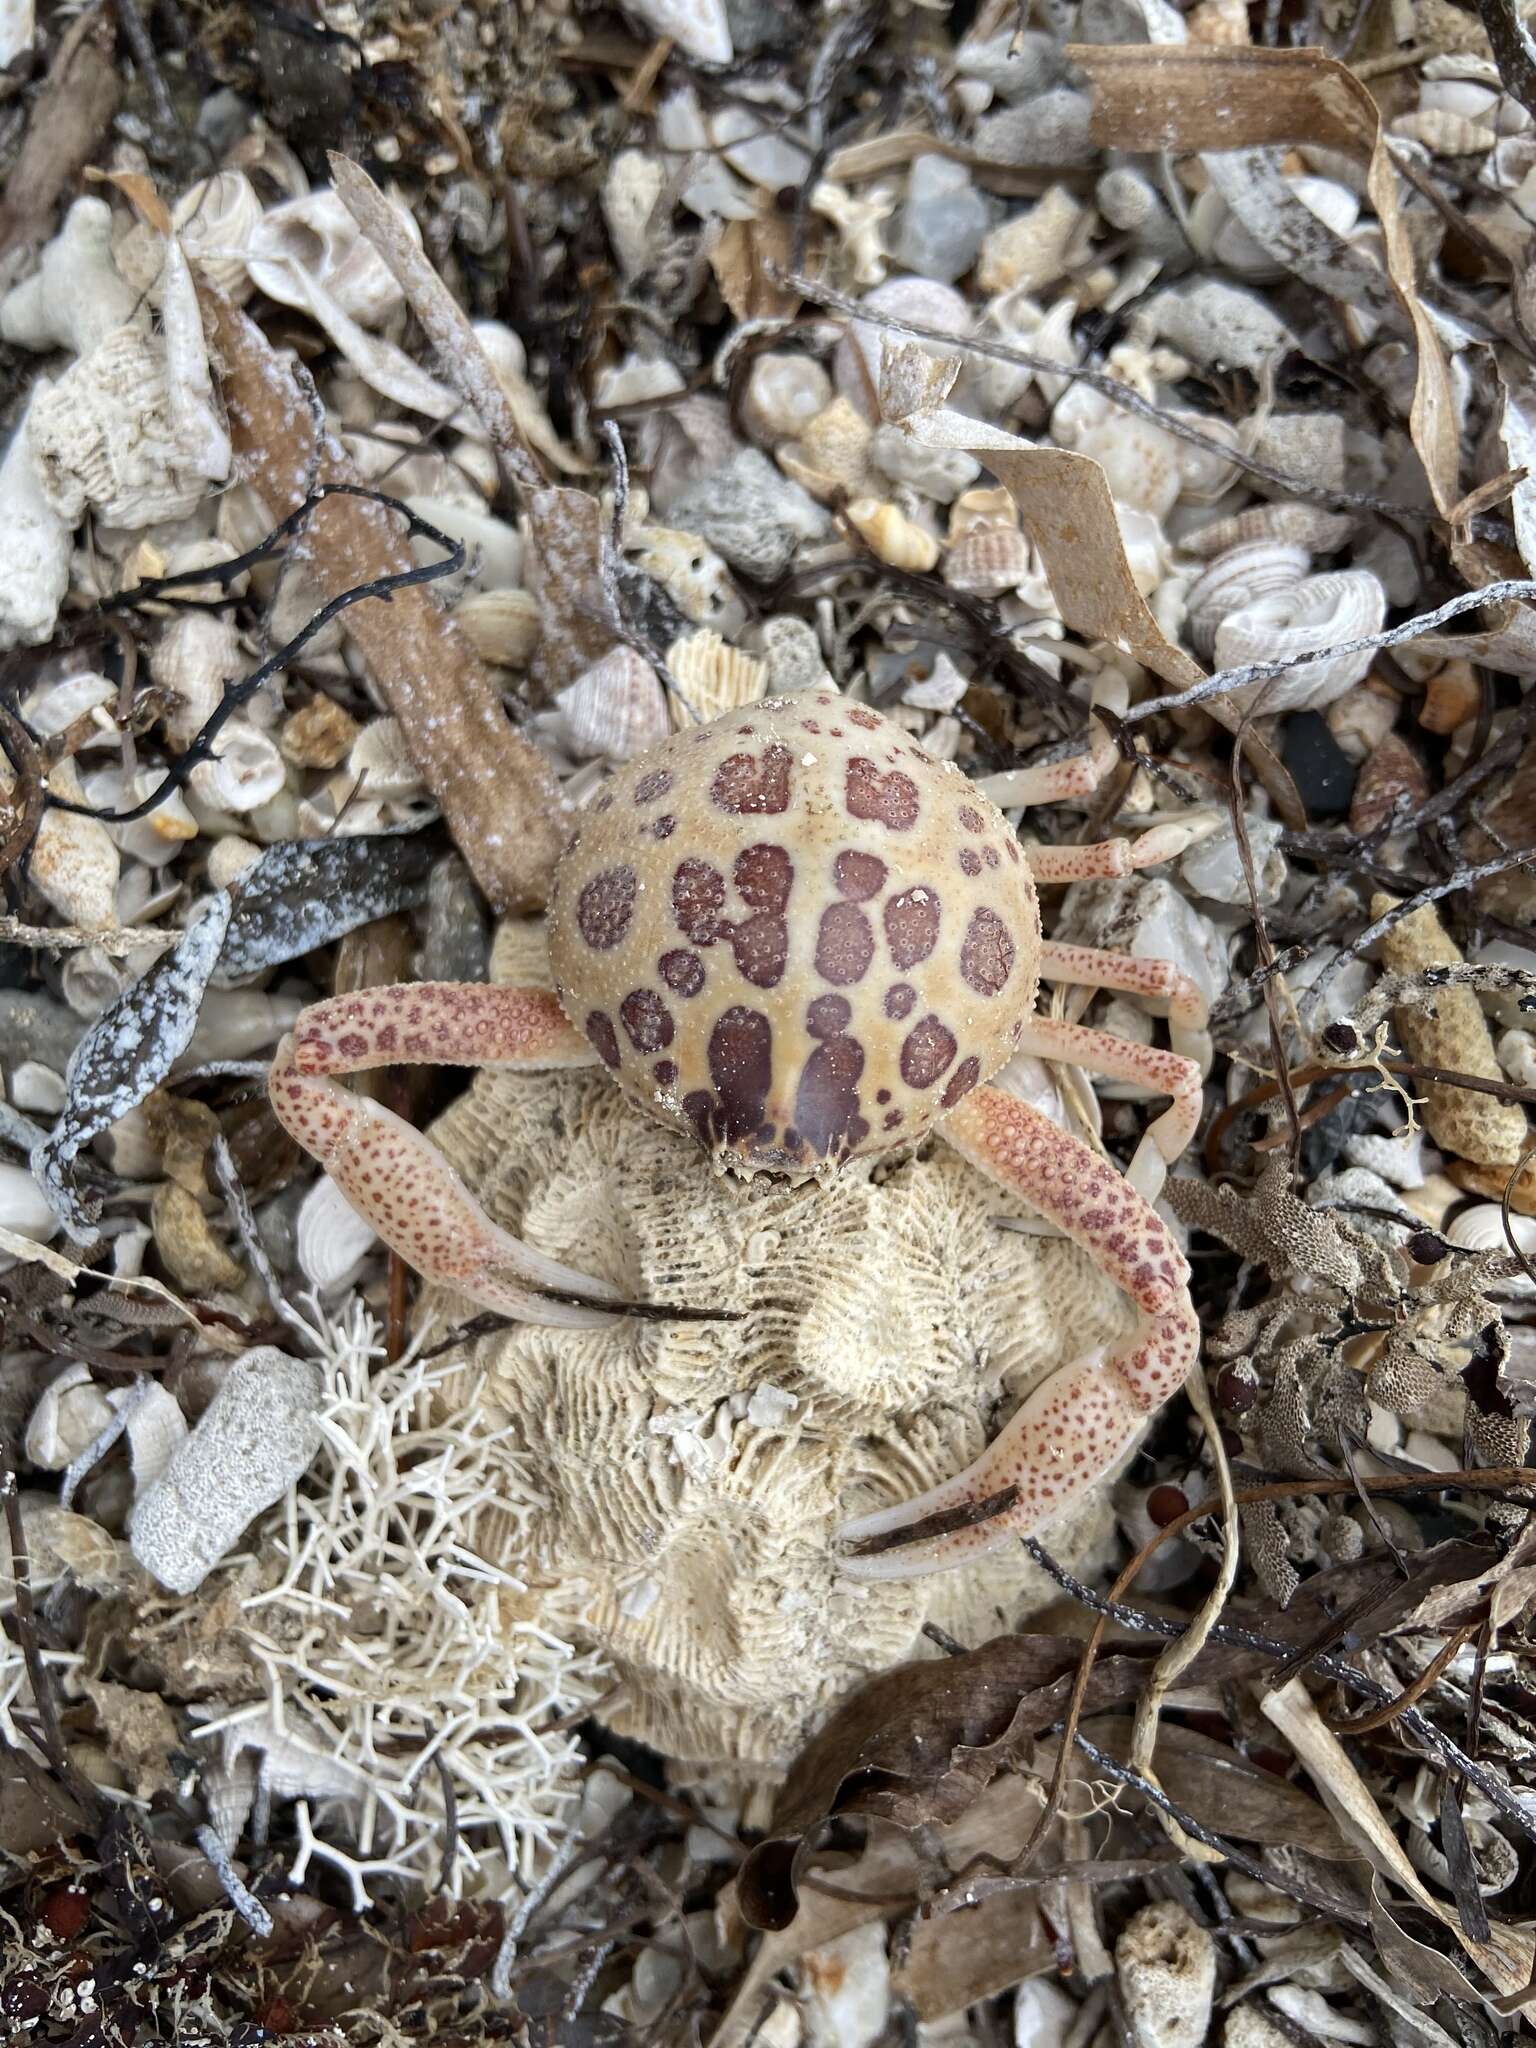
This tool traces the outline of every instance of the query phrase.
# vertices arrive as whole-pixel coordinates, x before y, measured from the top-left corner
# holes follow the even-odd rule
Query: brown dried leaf
[[[552,487],[532,493],[528,506],[529,543],[525,569],[529,589],[538,603],[543,630],[529,666],[534,683],[548,696],[557,693],[608,652],[615,644],[615,633],[605,621],[606,608],[600,575],[603,540],[601,509],[596,498],[573,487]]]
[[[916,1921],[905,1956],[892,1973],[892,1989],[910,2004],[920,2021],[932,2023],[1056,1967],[1055,1948],[1041,1927],[1038,1889],[1021,1889],[990,1894],[962,1913],[927,1917]]]
[[[793,223],[788,217],[766,213],[750,220],[731,220],[708,250],[708,261],[723,299],[738,322],[793,319],[800,306],[800,296],[778,279],[792,267]]]

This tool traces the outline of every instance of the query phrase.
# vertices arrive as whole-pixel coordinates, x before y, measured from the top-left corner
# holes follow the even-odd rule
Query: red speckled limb
[[[1179,856],[1200,836],[1197,828],[1174,823],[1154,827],[1134,838],[1120,837],[1085,845],[1033,846],[1023,849],[1034,881],[1043,885],[1119,877]]]
[[[1041,947],[1039,968],[1040,978],[1069,985],[1111,990],[1167,1000],[1176,1044],[1180,1034],[1203,1035],[1209,1016],[1208,1004],[1201,988],[1169,960],[1145,959],[1101,949],[1046,941]]]
[[[431,983],[383,987],[321,1001],[303,1012],[279,1049],[267,1082],[274,1113],[294,1138],[322,1162],[350,1203],[407,1262],[427,1279],[456,1288],[478,1304],[526,1322],[587,1328],[608,1324],[623,1307],[618,1291],[537,1252],[493,1223],[444,1158],[421,1133],[382,1105],[350,1092],[329,1076],[395,1062],[572,1066],[591,1063],[597,1055],[566,1021],[554,996],[539,990]]]
[[[1166,1165],[1178,1160],[1195,1134],[1202,1105],[1202,1073],[1198,1062],[1177,1053],[1135,1043],[1089,1028],[1035,1015],[1026,1021],[1016,1049],[1039,1058],[1067,1061],[1113,1080],[1127,1081],[1174,1099],[1146,1129],[1125,1178],[1134,1191],[1149,1204],[1159,1198],[1166,1176]],[[1130,966],[1154,966],[1162,963],[1128,962]]]
[[[1111,1165],[1040,1112],[1001,1090],[983,1086],[949,1116],[943,1133],[966,1158],[1080,1244],[1135,1303],[1139,1315],[1133,1334],[1060,1368],[1031,1393],[995,1441],[969,1469],[916,1499],[843,1525],[838,1538],[845,1545],[890,1535],[936,1514],[979,1504],[1008,1489],[1018,1489],[1014,1503],[985,1521],[838,1561],[845,1574],[868,1580],[914,1577],[960,1564],[1051,1520],[1099,1482],[1133,1442],[1147,1418],[1178,1389],[1198,1357],[1199,1325],[1187,1290],[1188,1266],[1164,1223]]]

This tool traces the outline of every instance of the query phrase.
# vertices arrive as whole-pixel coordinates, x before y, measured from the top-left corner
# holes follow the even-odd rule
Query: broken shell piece
[[[1363,763],[1354,788],[1348,815],[1349,830],[1362,838],[1367,837],[1391,817],[1400,798],[1406,798],[1410,813],[1430,795],[1431,784],[1424,764],[1405,740],[1390,731],[1372,750]]]
[[[360,783],[360,793],[375,800],[391,800],[413,797],[423,788],[421,773],[408,749],[403,730],[398,720],[387,716],[373,721],[358,734],[348,757],[348,771]]]
[[[1310,559],[1306,548],[1267,540],[1257,540],[1230,547],[1216,557],[1187,594],[1186,624],[1195,650],[1207,656],[1213,651],[1219,627],[1228,616],[1270,592],[1288,590],[1306,576]]]
[[[832,382],[821,365],[808,355],[768,350],[752,358],[740,401],[740,421],[752,438],[768,449],[799,437],[812,419],[832,402]]]
[[[1179,497],[1183,481],[1180,463],[1180,444],[1171,434],[1151,421],[1137,415],[1117,410],[1098,422],[1090,422],[1077,437],[1076,449],[1102,465],[1116,503],[1149,512],[1159,520],[1165,517]]]
[[[196,1197],[177,1182],[166,1180],[157,1187],[151,1203],[150,1220],[157,1251],[178,1289],[194,1296],[209,1296],[239,1289],[245,1274],[220,1242]]]
[[[1214,277],[1168,288],[1147,302],[1143,312],[1159,337],[1201,367],[1242,369],[1258,373],[1270,359],[1297,345],[1297,336],[1257,294]]]
[[[228,888],[262,855],[260,847],[237,835],[230,834],[217,839],[210,849],[206,871],[209,884],[216,889]]]
[[[1494,128],[1485,122],[1442,109],[1432,108],[1399,116],[1389,123],[1389,132],[1394,136],[1420,144],[1433,155],[1459,156],[1485,153],[1493,148],[1497,138]]]
[[[172,1457],[161,1479],[136,1502],[128,1528],[134,1557],[162,1584],[177,1594],[193,1592],[234,1545],[252,1518],[280,1497],[307,1467],[321,1443],[317,1414],[324,1386],[319,1367],[264,1346],[235,1360],[192,1434]]]
[[[76,522],[88,505],[106,525],[137,528],[185,518],[203,502],[210,478],[199,465],[204,449],[184,443],[176,424],[175,396],[169,386],[165,340],[134,324],[117,328],[32,402],[29,430],[45,496],[61,518]]]
[[[61,1072],[39,1061],[29,1059],[18,1062],[11,1077],[10,1099],[14,1107],[23,1111],[52,1116],[62,1110],[68,1097]]]
[[[943,573],[945,582],[954,589],[994,598],[1016,588],[1031,573],[1031,545],[1016,525],[978,526],[963,533],[946,554]]]
[[[186,749],[221,702],[227,688],[243,671],[238,630],[231,617],[207,611],[187,611],[172,617],[162,629],[150,664],[155,681],[175,695],[164,721],[168,737],[178,751]]]
[[[96,1385],[86,1364],[76,1361],[68,1363],[51,1379],[33,1409],[26,1428],[24,1446],[28,1460],[44,1471],[63,1471],[110,1423],[114,1412],[105,1389]]]
[[[688,55],[704,63],[728,64],[733,61],[734,49],[724,0],[626,0],[627,10],[660,37],[669,37]]]
[[[937,566],[940,551],[937,539],[892,503],[869,498],[858,498],[846,505],[844,517],[880,559],[892,566],[912,572],[926,573]]]
[[[116,685],[97,672],[87,671],[61,680],[47,683],[28,693],[23,702],[23,710],[29,727],[38,738],[50,738],[65,731],[75,721],[114,702],[118,693]],[[115,732],[108,720],[106,729]]]
[[[44,813],[31,848],[30,876],[43,896],[67,923],[88,930],[103,930],[117,923],[117,890],[120,872],[119,853],[105,827],[96,819],[50,807]],[[49,790],[64,801],[87,802],[72,761],[64,760],[56,764],[49,777]]]
[[[111,254],[112,214],[107,202],[92,195],[75,199],[59,231],[44,249],[37,272],[13,288],[0,303],[0,338],[19,346],[43,352],[60,346],[84,356],[115,329],[134,319],[140,296],[118,273]]]
[[[12,434],[0,470],[0,530],[5,536],[6,572],[0,579],[0,650],[41,643],[51,637],[68,586],[74,519],[63,515],[51,501],[30,431],[32,416],[49,387],[40,379],[28,410]]]
[[[325,770],[333,769],[345,759],[360,730],[357,722],[345,708],[328,695],[318,694],[287,719],[282,728],[278,743],[284,758],[298,767]]]
[[[798,441],[783,444],[775,451],[779,468],[824,503],[840,494],[857,495],[868,485],[873,429],[865,415],[844,397],[835,398],[808,423]]]
[[[1425,730],[1447,736],[1478,711],[1482,695],[1481,685],[1471,663],[1461,658],[1455,658],[1436,671],[1427,681],[1424,699],[1418,712],[1418,722]]]
[[[668,180],[665,166],[651,153],[633,148],[620,151],[613,159],[602,188],[601,207],[622,278],[639,277],[654,258],[652,219]]]
[[[1206,2039],[1215,1987],[1216,1957],[1213,1939],[1176,1900],[1162,1900],[1134,1913],[1115,1945],[1115,1964],[1122,2000],[1136,2040],[1147,2048],[1200,2048]]]
[[[961,338],[970,333],[974,316],[969,302],[951,286],[920,277],[900,277],[878,285],[860,302],[874,312]],[[834,357],[834,381],[839,392],[870,420],[875,418],[885,351],[902,346],[905,338],[868,321],[855,320],[838,344]],[[924,341],[915,345],[938,360],[947,354],[943,344]]]
[[[401,287],[334,190],[324,187],[269,209],[248,235],[245,263],[254,286],[280,303],[308,311],[311,300],[301,278],[310,278],[350,319],[367,328],[377,328],[404,303]],[[393,210],[412,239],[420,245],[420,231],[411,209],[397,205]]]
[[[956,499],[951,508],[948,524],[948,537],[951,545],[973,530],[1003,526],[1019,527],[1017,507],[1010,493],[1000,485],[968,489]]]
[[[309,1283],[323,1295],[347,1285],[355,1276],[363,1260],[379,1242],[373,1228],[359,1216],[331,1178],[323,1173],[301,1202],[295,1226],[295,1247],[299,1265]]]
[[[1502,1205],[1489,1202],[1474,1205],[1461,1211],[1446,1228],[1445,1235],[1448,1241],[1466,1250],[1508,1252],[1511,1245],[1505,1231]],[[1536,1252],[1536,1218],[1511,1214],[1510,1230],[1516,1246],[1528,1255]],[[1517,1276],[1516,1284],[1533,1285],[1525,1275]]]
[[[1345,570],[1308,577],[1288,588],[1273,591],[1226,617],[1216,631],[1214,659],[1222,670],[1319,651],[1320,657],[1270,680],[1234,689],[1232,701],[1244,706],[1261,696],[1265,715],[1301,709],[1321,709],[1364,677],[1374,656],[1370,647],[1353,653],[1328,653],[1380,631],[1385,616],[1387,595],[1379,579],[1367,570]]]
[[[1052,186],[1032,207],[990,231],[983,241],[976,274],[979,288],[988,295],[1017,288],[1029,293],[1042,293],[1063,276],[1073,259],[1073,244],[1080,240],[1086,246],[1090,213],[1064,186]]]
[[[707,723],[727,711],[760,701],[766,692],[768,672],[767,663],[725,643],[716,632],[702,631],[680,637],[668,650],[667,667],[689,708],[674,699],[673,722],[678,730],[696,721]]]
[[[670,727],[665,694],[652,666],[626,644],[613,648],[556,696],[555,702],[560,716],[563,735],[572,752],[580,759],[628,760],[668,735]]]
[[[252,238],[263,217],[263,205],[249,179],[241,171],[222,171],[191,185],[176,202],[171,219],[187,257],[212,284],[239,305],[249,296],[252,289],[245,258]]]
[[[1369,675],[1360,686],[1335,701],[1325,714],[1328,728],[1343,754],[1359,764],[1392,732],[1402,701],[1390,685]]]
[[[979,472],[979,463],[963,450],[930,448],[910,436],[894,423],[887,422],[876,430],[871,447],[871,457],[881,471],[897,483],[903,483],[927,497],[946,504],[973,483]]]
[[[529,591],[514,588],[468,592],[453,612],[454,619],[483,659],[495,666],[522,669],[531,659],[540,638],[541,620],[538,604]]]
[[[214,810],[237,816],[253,812],[272,800],[286,785],[287,769],[276,744],[247,719],[231,718],[220,730],[214,742],[215,757],[200,762],[190,770],[189,785],[196,799]]]
[[[657,526],[644,526],[634,536],[629,545],[641,567],[663,585],[689,620],[727,634],[738,632],[746,621],[746,608],[731,579],[724,560],[699,535]]]

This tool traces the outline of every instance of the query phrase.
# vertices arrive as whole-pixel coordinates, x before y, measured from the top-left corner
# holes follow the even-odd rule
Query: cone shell
[[[698,723],[708,723],[728,711],[756,703],[767,693],[768,663],[725,643],[716,632],[702,631],[679,637],[667,651],[667,668],[696,716],[674,699],[672,710],[672,723],[677,730]]]

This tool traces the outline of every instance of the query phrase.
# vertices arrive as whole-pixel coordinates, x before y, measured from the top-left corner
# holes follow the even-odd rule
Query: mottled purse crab
[[[1202,1074],[1197,1060],[1035,1014],[1039,979],[1165,997],[1176,1031],[1198,1032],[1206,1019],[1200,991],[1175,965],[1042,941],[1035,885],[1123,874],[1182,850],[1181,826],[1088,846],[1024,850],[999,810],[962,775],[869,707],[824,692],[768,700],[674,736],[623,767],[603,789],[557,868],[549,952],[558,992],[476,985],[407,984],[324,1000],[305,1011],[279,1050],[269,1082],[274,1111],[384,1239],[419,1271],[491,1309],[528,1322],[587,1327],[627,1313],[612,1289],[546,1257],[495,1225],[426,1138],[387,1109],[328,1077],[396,1062],[559,1067],[603,1061],[630,1096],[694,1135],[718,1163],[743,1174],[832,1175],[849,1160],[920,1139],[934,1124],[960,1153],[1076,1242],[1129,1295],[1140,1313],[1129,1337],[1063,1366],[1036,1388],[975,1465],[917,1499],[844,1526],[842,1568],[861,1577],[897,1578],[951,1566],[1062,1511],[1115,1462],[1147,1417],[1180,1386],[1196,1355],[1198,1332],[1181,1252],[1150,1205],[1196,1127]],[[1064,1060],[1169,1096],[1126,1174],[991,1079],[1018,1051]],[[1098,750],[1009,779],[1013,795],[1037,803],[1090,792],[1114,756]]]

